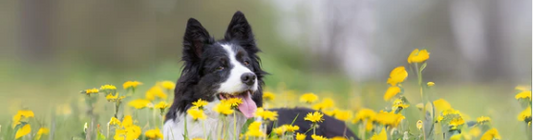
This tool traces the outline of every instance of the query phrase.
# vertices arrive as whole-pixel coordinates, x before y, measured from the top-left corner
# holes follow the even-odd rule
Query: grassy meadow
[[[421,50],[416,49],[410,54],[403,54],[408,63],[403,63],[385,73],[389,78],[384,82],[355,83],[341,75],[308,75],[286,65],[278,65],[274,58],[263,57],[263,66],[270,74],[266,77],[265,97],[265,108],[290,107],[309,107],[321,112],[314,114],[303,114],[299,116],[315,122],[320,128],[320,115],[330,115],[342,120],[362,139],[381,140],[405,139],[420,140],[433,139],[437,140],[450,139],[456,140],[501,139],[516,140],[531,139],[531,88],[527,82],[523,85],[475,84],[456,85],[452,81],[424,80],[425,67],[432,67],[430,55],[425,49]],[[107,72],[97,71],[92,67],[80,65],[70,70],[77,72],[63,73],[59,71],[42,71],[38,69],[39,64],[28,66],[5,62],[14,69],[5,74],[10,81],[2,80],[6,88],[2,89],[0,108],[0,139],[4,140],[93,139],[162,139],[161,131],[163,116],[172,102],[174,83],[180,74],[180,65],[170,62],[155,66],[149,71],[126,71],[122,72],[112,71]],[[260,132],[264,131],[263,122],[249,122],[244,126],[245,130],[240,139],[268,139]],[[302,139],[301,135],[293,132],[297,126],[279,126],[269,138],[274,139]],[[232,115],[234,108],[232,104],[240,101],[227,101],[217,106],[221,114]],[[255,117],[262,117],[264,121],[275,120],[275,112],[262,111]],[[197,109],[188,113],[198,118],[198,123],[202,122],[203,105],[198,105]],[[223,131],[218,138],[205,137],[187,139],[224,139]],[[51,78],[42,74],[57,75],[62,76]],[[314,139],[325,139],[317,135]],[[333,139],[351,139],[338,137]]]

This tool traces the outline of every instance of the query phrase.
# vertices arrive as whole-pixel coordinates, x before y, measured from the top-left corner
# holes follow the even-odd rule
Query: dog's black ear
[[[205,45],[208,44],[212,44],[214,41],[214,39],[210,37],[210,36],[206,29],[202,26],[200,22],[193,18],[190,18],[187,23],[187,25],[184,37],[183,44],[184,48],[183,49],[183,57],[182,59],[187,62],[194,62],[199,61]]]
[[[239,11],[237,11],[233,16],[232,20],[231,21],[225,34],[225,39],[227,40],[231,40],[236,39],[242,41],[240,42],[244,41],[247,43],[254,43],[254,38],[251,27],[248,22],[243,13]],[[246,45],[251,45],[255,46],[255,44],[243,44]]]

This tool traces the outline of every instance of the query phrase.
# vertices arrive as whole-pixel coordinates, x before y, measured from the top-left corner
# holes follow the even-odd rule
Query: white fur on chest
[[[190,139],[194,138],[198,138],[207,139],[208,135],[212,139],[222,139],[225,131],[226,139],[231,139],[238,138],[241,131],[241,127],[245,124],[246,120],[242,113],[236,111],[235,118],[231,115],[225,116],[226,126],[220,118],[219,114],[212,110],[215,105],[219,103],[218,99],[217,101],[211,102],[206,106],[204,108],[204,112],[207,117],[205,120],[199,120],[195,122],[190,116],[185,113],[178,113],[176,120],[170,120],[166,121],[163,127],[163,134],[165,140],[184,140],[185,126],[185,120],[187,126],[188,136]],[[236,127],[236,131],[234,130]]]

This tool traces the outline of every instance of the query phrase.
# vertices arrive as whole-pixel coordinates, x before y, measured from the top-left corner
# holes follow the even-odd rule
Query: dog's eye
[[[220,66],[215,70],[219,71],[224,70],[224,67],[222,66]]]
[[[248,61],[244,61],[244,63],[247,67],[249,64],[249,62]]]

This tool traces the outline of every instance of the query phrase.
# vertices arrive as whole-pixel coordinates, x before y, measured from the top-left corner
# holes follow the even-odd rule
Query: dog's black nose
[[[246,73],[242,75],[241,78],[242,82],[247,85],[253,85],[255,82],[256,77],[254,73]]]

